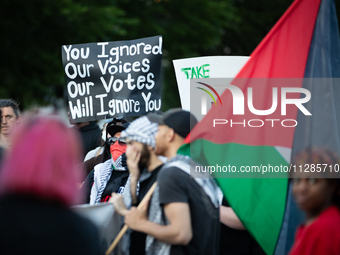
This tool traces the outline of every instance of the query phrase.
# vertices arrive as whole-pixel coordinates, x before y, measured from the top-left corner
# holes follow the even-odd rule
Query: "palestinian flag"
[[[233,115],[233,96],[228,88],[221,96],[222,105],[213,105],[211,109],[201,122],[197,124],[185,141],[185,145],[180,148],[179,153],[188,154],[190,149],[190,156],[205,166],[235,166],[238,170],[243,166],[289,166],[294,140],[299,142],[299,148],[314,144],[315,138],[325,125],[319,122],[321,115],[325,115],[325,110],[331,110],[326,115],[332,119],[331,134],[339,133],[339,125],[336,111],[339,107],[334,105],[334,98],[337,94],[330,94],[329,87],[311,91],[317,84],[307,85],[301,78],[326,77],[338,77],[339,73],[333,70],[339,70],[340,57],[338,28],[333,0],[297,0],[293,3],[251,55],[250,59],[239,73],[232,84],[240,88],[246,99],[249,86],[253,88],[252,94],[254,109],[271,109],[276,88],[279,102],[276,110],[269,115],[254,115],[245,102],[244,115]],[[297,210],[285,210],[286,206],[290,206],[292,201],[290,194],[287,190],[288,184],[288,178],[223,178],[219,175],[215,174],[217,181],[229,203],[247,229],[254,237],[267,254],[286,254],[289,250],[289,238],[293,239],[294,235],[288,235],[291,224],[290,213],[298,213]],[[280,93],[283,87],[305,88],[312,93],[312,100],[314,93],[327,93],[328,97],[324,97],[324,104],[329,104],[329,107],[323,107],[319,110],[315,110],[320,102],[309,100],[306,110],[310,109],[312,116],[307,116],[306,112],[294,105],[287,105],[286,113],[283,117]],[[228,120],[228,125],[217,125],[213,127],[214,119],[221,119]],[[257,119],[257,125],[262,120],[265,125],[254,128],[247,121]],[[299,93],[293,93],[290,98],[301,99],[307,96]],[[332,141],[340,148],[338,134]],[[264,79],[264,85],[257,78],[281,78],[279,79]],[[280,247],[274,252],[280,235]],[[300,78],[295,80],[289,79],[289,84],[284,80],[289,78]],[[327,141],[332,140],[327,132]],[[334,87],[334,93],[340,90]],[[285,227],[281,226],[285,218]],[[267,121],[272,119],[280,121]],[[231,121],[236,124],[230,125]]]

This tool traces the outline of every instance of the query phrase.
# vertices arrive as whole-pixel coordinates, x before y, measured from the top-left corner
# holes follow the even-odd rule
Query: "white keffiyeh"
[[[219,208],[219,202],[218,195],[219,189],[214,180],[210,178],[209,173],[207,176],[204,172],[199,178],[193,178],[203,189],[210,199],[215,208]],[[157,186],[153,194],[150,202],[149,211],[149,221],[162,225],[168,225],[169,223],[164,214],[164,217],[162,217],[162,209],[159,202],[159,187]],[[160,241],[149,235],[148,235],[146,239],[146,255],[156,255],[160,254],[165,255],[170,254],[171,245],[165,243]],[[162,170],[166,168],[172,167],[176,167],[189,174],[190,175],[191,166],[194,166],[196,163],[190,160],[190,157],[181,155],[177,155],[163,165]]]
[[[115,162],[112,158],[108,160],[103,163],[97,164],[94,168],[94,181],[93,185],[91,189],[90,200],[90,204],[93,205],[101,202],[101,197],[111,176],[113,170],[120,171],[127,171],[126,167],[122,166],[122,155],[120,155]]]

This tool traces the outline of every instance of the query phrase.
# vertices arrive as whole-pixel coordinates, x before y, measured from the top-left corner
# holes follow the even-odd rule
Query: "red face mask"
[[[116,143],[110,145],[110,150],[113,160],[116,161],[119,156],[123,154],[126,150],[126,145],[122,145],[117,142],[119,141],[114,142]]]

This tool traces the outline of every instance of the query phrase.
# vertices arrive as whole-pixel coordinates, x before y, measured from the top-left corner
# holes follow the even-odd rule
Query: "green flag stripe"
[[[267,254],[273,254],[281,226],[284,213],[287,187],[287,178],[216,178],[217,177],[225,177],[224,173],[214,175],[221,189],[229,203],[244,225],[258,242]],[[266,146],[250,146],[232,143],[224,144],[217,144],[201,139],[192,142],[191,147],[188,143],[180,148],[179,153],[183,154],[190,155],[192,159],[206,166],[219,164],[221,166],[233,165],[237,167],[258,164],[282,165],[287,166],[288,164],[274,147]]]

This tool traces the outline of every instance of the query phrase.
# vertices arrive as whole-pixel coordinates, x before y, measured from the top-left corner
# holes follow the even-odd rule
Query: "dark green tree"
[[[292,2],[292,0],[278,0],[274,1],[264,0],[212,0],[208,1],[198,0],[183,1],[175,0],[64,0],[53,1],[37,0],[26,1],[12,0],[2,2],[0,8],[1,22],[2,20],[0,46],[2,59],[0,69],[2,81],[0,88],[0,98],[12,98],[20,102],[23,108],[36,104],[50,104],[57,98],[65,96],[65,83],[61,57],[61,45],[107,41],[129,40],[158,35],[163,35],[163,82],[162,86],[163,110],[180,105],[179,97],[172,60],[176,59],[192,57],[218,55],[249,55],[256,47]],[[340,4],[336,1],[338,9]]]
[[[37,0],[23,1],[13,0],[1,2],[0,12],[2,23],[0,44],[2,60],[0,71],[0,77],[2,77],[2,83],[0,87],[0,98],[12,98],[18,101],[23,108],[36,104],[47,104],[52,102],[57,98],[63,97],[65,84],[61,58],[61,45],[111,40],[116,40],[128,33],[123,27],[127,24],[131,25],[138,20],[134,18],[130,19],[125,18],[126,12],[107,1],[81,1],[65,0],[51,1]]]

